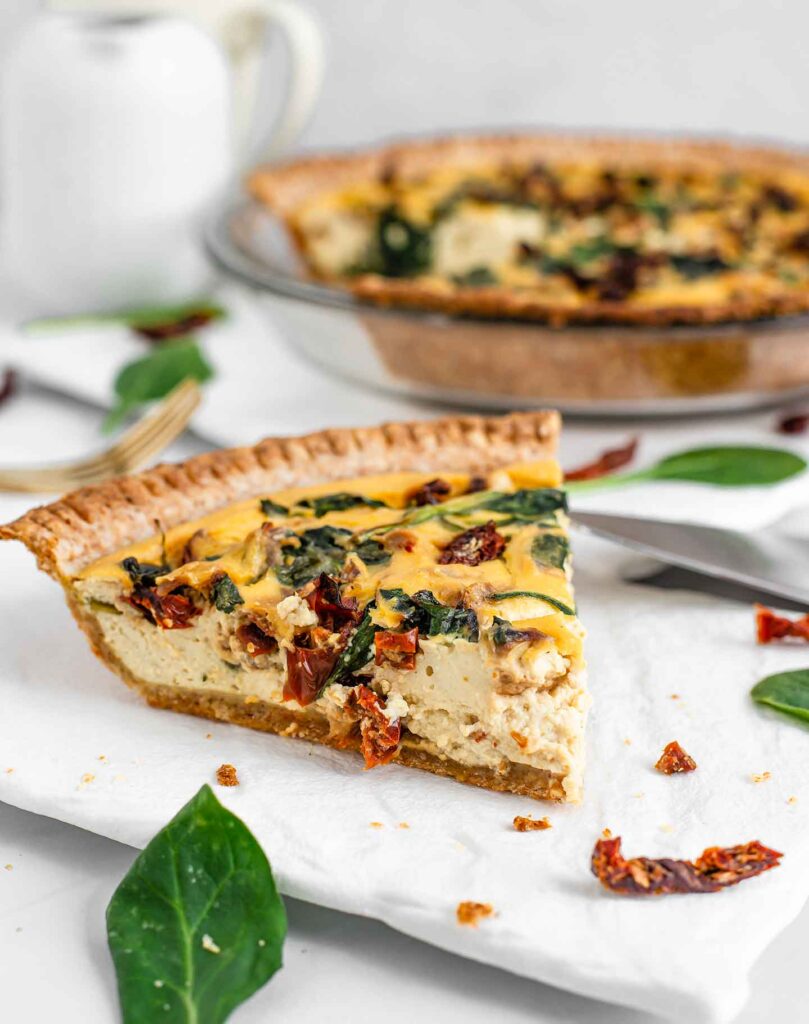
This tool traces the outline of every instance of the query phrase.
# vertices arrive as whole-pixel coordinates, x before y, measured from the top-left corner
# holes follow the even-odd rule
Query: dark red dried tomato
[[[488,486],[488,482],[486,478],[482,476],[476,475],[470,478],[467,488],[467,493],[477,493],[486,490]]]
[[[766,644],[776,640],[791,638],[809,641],[809,615],[805,615],[796,620],[792,620],[786,617],[777,615],[771,610],[761,605],[755,605],[757,640],[759,644]]]
[[[319,693],[330,674],[338,657],[338,651],[330,648],[296,648],[287,651],[287,676],[283,690],[283,696],[285,700],[295,699],[302,707],[309,704],[318,698]]]
[[[331,632],[337,632],[347,623],[356,622],[360,617],[356,600],[352,598],[343,600],[337,580],[325,573],[321,573],[310,591],[305,594],[305,599],[314,613],[317,615],[319,624]]]
[[[415,627],[407,631],[399,633],[381,630],[376,632],[374,637],[375,647],[375,665],[380,666],[389,664],[396,668],[404,670],[411,670],[415,668],[418,648],[418,628]]]
[[[440,504],[451,494],[451,487],[448,482],[440,478],[436,478],[427,482],[416,489],[407,494],[407,504],[420,506]]]
[[[684,860],[639,858],[627,859],[622,855],[620,837],[600,838],[596,843],[591,860],[591,871],[608,890],[623,895],[651,896],[655,895],[715,892],[775,867],[779,864],[782,854],[767,848],[757,841],[729,848],[709,848],[694,862]]]
[[[604,476],[621,468],[631,462],[635,455],[638,444],[638,438],[633,438],[625,446],[605,451],[592,462],[564,474],[565,481],[578,481],[594,479]]]
[[[438,560],[440,564],[454,563],[475,566],[483,562],[495,559],[502,553],[506,546],[506,539],[498,533],[494,521],[490,521],[485,524],[471,528],[456,536],[443,550]]]
[[[4,403],[14,395],[17,389],[17,377],[15,371],[11,369],[6,369],[0,378],[0,404]]]
[[[176,319],[157,324],[143,325],[133,324],[132,329],[136,334],[151,341],[160,341],[184,336],[196,329],[207,325],[221,314],[217,311],[212,309],[200,308]]]
[[[201,608],[197,607],[190,597],[178,592],[161,594],[154,588],[136,586],[127,600],[134,607],[140,610],[147,620],[165,629],[182,629],[191,627],[193,619],[201,613]]]
[[[685,752],[677,741],[671,741],[665,748],[655,765],[656,770],[664,774],[686,773],[696,770],[697,765],[693,758]]]
[[[395,756],[398,751],[401,739],[401,723],[396,719],[390,720],[384,713],[385,701],[363,684],[357,686],[353,694],[352,706],[360,721],[361,747],[367,769],[389,763]]]
[[[275,652],[278,647],[277,640],[265,632],[254,622],[246,622],[239,626],[236,631],[237,638],[247,654],[254,657]]]
[[[802,414],[794,414],[788,415],[779,420],[777,427],[778,432],[789,435],[804,434],[809,426],[809,414],[804,413]]]

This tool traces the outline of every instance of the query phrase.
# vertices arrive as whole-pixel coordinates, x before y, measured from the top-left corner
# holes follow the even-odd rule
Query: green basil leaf
[[[566,495],[564,491],[553,488],[535,488],[497,494],[484,500],[478,507],[488,510],[508,514],[517,519],[532,520],[555,514],[558,510],[567,511]]]
[[[391,558],[391,553],[378,541],[371,538],[367,538],[358,542],[353,548],[354,553],[367,565],[376,565],[387,564]]]
[[[330,512],[341,511],[360,506],[371,507],[387,507],[385,502],[360,495],[343,492],[302,500],[298,503],[297,507],[313,510],[315,517],[319,518]]]
[[[398,588],[390,589],[380,590],[380,596],[404,617],[402,624],[405,630],[417,627],[421,636],[434,636],[439,635],[458,636],[471,642],[479,642],[479,626],[475,610],[459,607],[453,607],[441,604],[429,590],[421,590],[410,596]]]
[[[203,383],[213,377],[213,372],[193,338],[188,337],[179,340],[165,341],[155,346],[149,354],[126,365],[119,373],[114,384],[117,403],[108,415],[102,429],[107,432],[118,426],[127,414],[143,404],[163,398],[184,380],[193,379]]]
[[[492,595],[491,600],[497,602],[515,598],[525,597],[539,599],[549,604],[557,609],[567,615],[576,615],[575,609],[571,607],[559,600],[548,595],[538,592],[526,590],[515,590]]]
[[[156,584],[157,578],[171,571],[167,564],[140,563],[135,557],[130,556],[122,560],[120,565],[128,574],[133,586],[141,586],[152,587]]]
[[[275,568],[276,576],[283,585],[294,589],[298,589],[323,572],[335,577],[342,570],[347,554],[346,545],[352,536],[351,531],[330,526],[324,526],[304,531],[295,538],[297,543],[284,545],[283,550],[284,561]]]
[[[206,784],[145,847],[115,892],[106,911],[108,940],[116,971],[123,1024],[222,1024],[234,1009],[266,983],[281,966],[287,918],[265,854],[245,824],[220,804]]]
[[[289,516],[289,509],[270,499],[266,498],[260,500],[259,505],[261,511],[265,516],[269,517],[273,515]]]
[[[569,543],[566,537],[558,534],[540,533],[533,540],[531,550],[532,557],[539,566],[549,567],[564,570],[570,553]]]
[[[244,604],[244,600],[234,582],[225,572],[216,577],[211,589],[211,599],[218,611],[231,614],[238,605]]]
[[[751,691],[752,699],[760,704],[768,706],[803,721],[809,722],[809,669],[797,669],[778,673],[765,677]]]
[[[679,480],[709,483],[721,486],[752,486],[773,484],[789,478],[803,471],[807,464],[803,458],[787,450],[763,447],[726,446],[694,449],[663,459],[645,473],[652,479]]]

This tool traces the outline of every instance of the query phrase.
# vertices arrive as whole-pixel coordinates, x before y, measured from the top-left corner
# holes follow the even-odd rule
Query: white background
[[[809,137],[806,98],[809,74],[805,43],[809,17],[805,3],[686,0],[665,4],[648,0],[361,0],[309,0],[325,24],[330,42],[330,62],[323,102],[304,140],[308,146],[350,143],[396,134],[446,128],[535,124],[742,132],[806,142]],[[234,1021],[385,1021],[504,1022],[647,1024],[648,1017],[584,1000],[448,955],[391,932],[381,925],[290,902],[291,928],[284,971]],[[0,1018],[14,1024],[58,1019],[64,1024],[98,1024],[116,1019],[113,979],[104,944],[103,907],[134,855],[132,850],[63,825],[0,805]],[[802,968],[809,940],[809,914],[805,913],[767,952],[753,975],[753,998],[738,1024],[803,1020]],[[44,422],[68,453],[94,445],[98,420],[88,413],[25,396],[0,413],[0,455],[7,459],[23,436],[39,436]],[[33,0],[4,0],[0,5],[0,59],[17,23],[38,6]]]

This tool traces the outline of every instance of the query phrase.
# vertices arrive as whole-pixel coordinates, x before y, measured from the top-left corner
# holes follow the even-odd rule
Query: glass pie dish
[[[744,322],[671,327],[570,325],[556,328],[542,323],[448,315],[378,306],[309,278],[279,219],[259,203],[242,197],[230,200],[208,221],[205,244],[218,267],[262,296],[289,344],[320,366],[373,388],[482,409],[509,409],[551,406],[571,415],[662,416],[741,410],[791,401],[809,394],[809,314],[791,315]]]

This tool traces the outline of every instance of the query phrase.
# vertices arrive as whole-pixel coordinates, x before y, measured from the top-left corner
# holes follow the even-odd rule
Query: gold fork
[[[163,450],[182,432],[200,401],[201,392],[197,382],[189,379],[177,386],[157,407],[131,427],[109,448],[95,456],[63,464],[38,468],[0,469],[0,490],[35,493],[64,492],[137,469]]]

